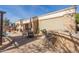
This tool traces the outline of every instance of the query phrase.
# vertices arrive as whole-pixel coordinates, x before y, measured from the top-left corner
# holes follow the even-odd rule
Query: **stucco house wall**
[[[37,19],[38,20],[38,24],[39,30],[38,28],[39,31],[45,29],[49,31],[53,30],[58,31],[64,31],[75,32],[76,30],[75,16],[76,10],[75,6],[74,6],[67,8],[53,12],[48,13],[40,16],[37,16],[37,18],[32,18],[31,23],[32,21],[32,28],[35,32],[36,28],[35,30],[36,26],[34,21]],[[19,29],[22,28],[23,30],[23,25],[22,27],[19,20],[17,23],[16,21],[16,26],[18,24],[20,25],[15,28]],[[30,19],[26,19],[22,21],[24,25],[25,24],[30,23]]]
[[[62,10],[50,13],[49,13],[45,15],[40,16],[38,17],[39,21],[39,29],[41,30],[45,29],[49,31],[51,30],[60,31],[64,31],[75,32],[76,28],[75,17],[75,12],[76,14],[75,9],[75,7],[72,7]]]

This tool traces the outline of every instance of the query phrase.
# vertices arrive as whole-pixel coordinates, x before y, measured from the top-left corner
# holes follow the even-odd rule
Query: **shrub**
[[[76,16],[76,23],[79,24],[79,13],[77,13]]]

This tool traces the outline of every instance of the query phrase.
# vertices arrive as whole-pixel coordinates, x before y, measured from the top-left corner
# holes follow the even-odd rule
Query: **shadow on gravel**
[[[13,42],[11,42],[7,45],[6,45],[0,50],[5,51],[10,50],[14,48],[18,48],[23,45],[33,41],[39,39],[36,37],[41,37],[41,35],[37,36],[36,36],[32,38],[29,38],[25,36],[26,37],[21,36],[11,37],[12,41]],[[14,47],[12,47],[7,49],[5,48],[12,46],[10,45],[14,44]],[[16,41],[17,44],[15,44]],[[17,45],[18,45],[18,46],[17,47]]]

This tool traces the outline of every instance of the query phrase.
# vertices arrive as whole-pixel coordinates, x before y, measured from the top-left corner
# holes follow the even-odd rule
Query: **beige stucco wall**
[[[75,31],[76,28],[75,27],[76,25],[73,17],[70,17],[69,15],[65,15],[63,16],[50,19],[44,20],[39,21],[39,28],[40,30],[44,29],[49,30],[62,31],[68,31],[72,32],[70,31]]]
[[[75,32],[76,28],[75,17],[75,8],[71,8],[63,10],[56,12],[47,14],[43,16],[38,17],[39,21],[39,29],[41,30],[45,29],[49,31],[50,30],[60,31],[64,31]]]

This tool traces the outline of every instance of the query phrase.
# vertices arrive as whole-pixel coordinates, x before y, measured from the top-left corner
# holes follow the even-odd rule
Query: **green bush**
[[[76,16],[76,23],[79,24],[79,13],[77,13]]]

